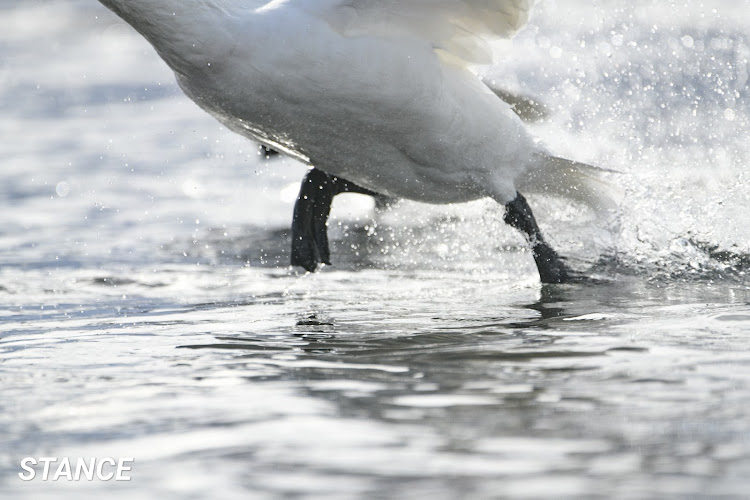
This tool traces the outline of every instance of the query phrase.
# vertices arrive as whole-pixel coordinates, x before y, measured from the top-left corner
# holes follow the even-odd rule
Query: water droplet
[[[56,186],[55,190],[57,195],[62,198],[63,198],[69,195],[71,190],[70,186],[67,182],[63,181],[60,181]]]

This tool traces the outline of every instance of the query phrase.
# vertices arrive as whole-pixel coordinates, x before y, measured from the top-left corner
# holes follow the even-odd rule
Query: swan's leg
[[[292,242],[291,265],[300,266],[310,272],[314,271],[321,259],[315,240],[313,232],[313,225],[315,205],[314,201],[318,195],[318,191],[325,189],[328,177],[325,173],[316,169],[311,169],[303,180],[301,187],[294,209],[292,225]]]
[[[344,179],[329,175],[314,167],[303,179],[299,195],[295,204],[292,226],[292,244],[291,265],[300,266],[310,272],[314,271],[320,262],[330,265],[330,253],[327,232],[327,223],[333,198],[338,194],[347,192],[364,194],[374,196],[381,196],[374,192],[360,187]]]
[[[516,198],[505,205],[506,209],[504,221],[508,224],[524,233],[527,239],[532,246],[532,253],[539,272],[540,278],[543,283],[564,283],[573,278],[573,272],[551,246],[545,242],[530,207],[525,198],[518,192]]]

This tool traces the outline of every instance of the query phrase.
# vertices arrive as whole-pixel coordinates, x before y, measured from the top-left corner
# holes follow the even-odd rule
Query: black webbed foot
[[[377,193],[360,187],[344,179],[329,175],[314,167],[308,173],[303,180],[297,200],[295,204],[292,225],[292,242],[291,265],[302,267],[309,272],[315,271],[320,263],[330,265],[330,252],[327,231],[327,223],[333,198],[338,194],[348,192],[379,196]]]
[[[517,197],[512,201],[506,204],[506,213],[503,220],[511,226],[523,232],[532,246],[532,252],[542,283],[565,283],[579,280],[583,278],[569,268],[564,261],[550,245],[546,243],[537,224],[532,211],[526,200],[521,194],[517,192]]]

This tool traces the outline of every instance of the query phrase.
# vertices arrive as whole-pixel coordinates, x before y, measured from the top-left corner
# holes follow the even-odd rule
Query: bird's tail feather
[[[601,216],[617,209],[622,198],[622,194],[611,184],[604,179],[605,175],[617,172],[546,154],[541,152],[538,159],[540,167],[526,172],[517,181],[517,186],[520,192],[536,193],[562,197],[585,204]]]

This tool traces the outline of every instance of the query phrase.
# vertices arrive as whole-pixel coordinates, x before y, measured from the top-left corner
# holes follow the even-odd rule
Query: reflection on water
[[[252,283],[253,293],[216,290],[190,267],[155,275],[97,278],[82,286],[126,295],[144,307],[111,311],[105,297],[100,310],[79,312],[74,304],[57,303],[54,315],[10,319],[2,338],[4,405],[0,426],[6,429],[2,469],[6,491],[42,498],[69,491],[71,495],[176,496],[244,495],[377,496],[575,497],[628,488],[626,497],[741,496],[750,470],[748,428],[750,356],[744,342],[750,318],[750,291],[698,282],[666,285],[624,275],[613,281],[582,285],[514,286],[501,277],[473,281],[459,273],[373,270],[328,272],[304,277],[243,267],[223,269],[228,282]],[[132,483],[113,485],[22,484],[14,479],[19,458],[26,455],[105,456],[136,456]],[[184,303],[149,303],[149,292],[182,289]]]
[[[574,265],[593,277],[588,283],[540,286],[528,252],[492,202],[433,208],[407,203],[372,214],[372,201],[353,195],[337,198],[330,229],[334,265],[313,276],[288,270],[289,218],[303,167],[282,159],[265,160],[186,101],[149,46],[94,1],[61,0],[53,2],[0,2],[3,60],[0,64],[0,123],[6,139],[0,154],[0,434],[0,498],[562,498],[744,498],[750,484],[750,386],[747,190],[747,30],[743,2],[717,1],[715,10],[693,3],[638,1],[617,10],[602,2],[543,2],[534,25],[520,35],[498,83],[539,96],[552,112],[534,131],[557,152],[624,172],[612,180],[627,193],[615,219],[599,226],[578,209],[545,199],[534,200],[543,229]],[[130,483],[21,482],[19,463],[25,457],[135,457]]]

